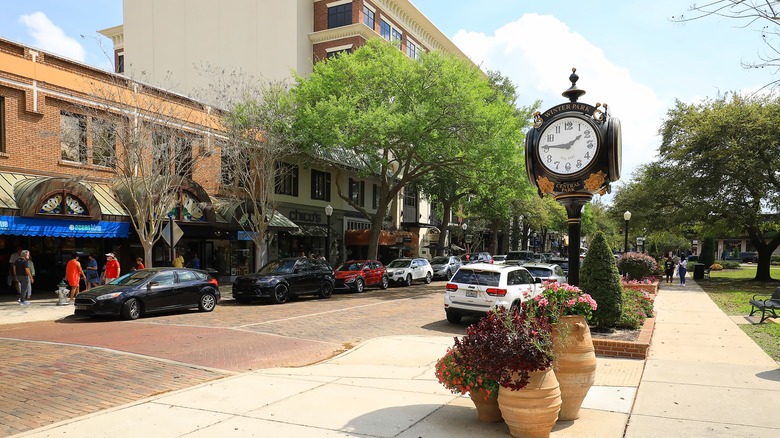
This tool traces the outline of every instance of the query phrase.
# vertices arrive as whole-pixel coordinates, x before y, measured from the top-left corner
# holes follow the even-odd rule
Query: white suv
[[[481,263],[462,266],[447,284],[444,299],[444,305],[447,320],[451,323],[458,323],[463,316],[483,316],[493,307],[503,307],[509,309],[517,306],[522,302],[532,298],[542,291],[541,280],[533,278],[525,268],[515,265],[500,265]]]
[[[390,282],[397,283],[402,283],[407,286],[411,286],[414,280],[423,280],[427,284],[431,283],[433,276],[433,270],[427,259],[421,258],[402,258],[391,261],[386,267],[387,275]]]

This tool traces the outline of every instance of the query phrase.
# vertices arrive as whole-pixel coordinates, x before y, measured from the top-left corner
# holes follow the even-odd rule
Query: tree
[[[185,201],[192,202],[183,192],[200,161],[207,157],[207,147],[194,147],[214,128],[204,107],[199,103],[113,75],[107,81],[91,80],[90,98],[98,103],[84,106],[82,110],[91,115],[92,156],[93,164],[114,168],[113,185],[117,199],[128,213],[133,227],[143,248],[146,267],[153,267],[152,248],[161,236],[161,230],[170,217],[177,219],[186,214],[204,214],[205,205],[184,205]],[[80,151],[62,149],[63,158],[67,159]]]
[[[776,171],[780,166],[780,103],[777,97],[754,96],[744,97],[737,94],[731,94],[715,99],[693,104],[678,103],[669,111],[661,129],[662,144],[659,150],[660,162],[658,166],[671,172],[685,173],[686,177],[679,180],[675,195],[682,208],[678,214],[687,218],[689,224],[713,222],[722,230],[730,228],[740,230],[748,235],[759,256],[755,280],[770,281],[770,256],[780,244],[780,222],[776,213],[780,207],[780,177]]]
[[[622,285],[620,276],[617,269],[612,251],[607,244],[603,232],[597,232],[591,243],[583,263],[580,281],[580,288],[585,292],[591,295],[597,303],[597,308],[593,313],[592,321],[599,328],[614,328],[620,319],[622,308]]]
[[[352,200],[345,188],[337,185],[338,196],[372,222],[368,258],[377,257],[379,235],[389,208],[404,188],[415,184],[435,169],[469,167],[487,155],[517,152],[518,127],[513,108],[503,99],[496,99],[489,82],[475,66],[453,56],[436,51],[423,53],[419,59],[411,59],[395,47],[380,39],[372,39],[354,52],[316,63],[309,80],[298,76],[295,93],[299,107],[295,129],[301,136],[301,144],[310,151],[343,149],[350,152],[359,165],[355,167],[360,175],[377,179],[379,191],[377,213],[372,213]],[[343,168],[335,166],[334,171],[338,177]]]
[[[280,161],[296,152],[291,132],[295,107],[288,87],[281,82],[246,81],[246,75],[231,74],[235,79],[230,87],[221,87],[223,99],[222,104],[226,109],[221,113],[221,122],[225,129],[226,139],[221,145],[222,163],[222,186],[224,195],[232,202],[238,224],[253,241],[255,249],[255,262],[257,270],[267,262],[269,226],[276,212],[275,194],[277,189],[284,190],[283,182],[292,169]]]
[[[771,1],[719,0],[712,0],[701,4],[693,4],[688,10],[691,14],[672,17],[673,21],[684,23],[712,16],[721,17],[735,20],[741,23],[741,27],[749,28],[758,25],[764,25],[761,29],[761,36],[766,50],[758,56],[758,61],[742,62],[742,66],[747,69],[764,68],[770,68],[774,74],[780,66],[780,51],[778,44],[780,37],[780,29],[777,24],[780,16],[780,3]],[[769,87],[775,87],[779,84],[780,80],[776,80],[765,85]]]

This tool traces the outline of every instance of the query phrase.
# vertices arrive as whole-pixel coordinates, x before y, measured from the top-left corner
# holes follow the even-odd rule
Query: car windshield
[[[406,268],[410,266],[411,262],[411,260],[395,260],[386,266],[389,268]]]
[[[495,262],[496,261],[501,261],[505,260],[506,256],[504,255],[496,255],[498,256],[493,256]]]
[[[263,274],[286,274],[293,273],[296,263],[297,259],[288,259],[284,260],[275,260],[268,263],[259,270],[258,273]]]
[[[432,259],[432,264],[445,264],[449,263],[449,257],[443,256],[437,256]]]
[[[517,252],[515,253],[511,253],[507,254],[506,259],[507,260],[530,260],[532,256],[532,253],[526,252]]]
[[[537,277],[549,277],[553,275],[551,270],[546,268],[530,267],[529,268],[526,264],[525,268],[529,271],[532,276]]]
[[[138,284],[144,281],[154,274],[154,271],[144,270],[138,270],[124,275],[110,282],[109,284],[114,285],[123,285],[130,286]]]
[[[498,286],[500,278],[500,272],[467,269],[461,268],[450,281],[453,283],[469,284],[489,286]]]
[[[337,271],[358,271],[362,270],[363,266],[363,262],[348,262],[341,265],[337,268]]]

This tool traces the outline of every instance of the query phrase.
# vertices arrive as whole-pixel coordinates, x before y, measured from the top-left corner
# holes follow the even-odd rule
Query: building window
[[[363,20],[364,24],[373,30],[375,25],[375,12],[366,5],[364,5],[363,10],[364,19]]]
[[[313,170],[311,172],[311,199],[316,200],[330,201],[331,197],[330,193],[331,177],[330,173]]]
[[[378,185],[377,184],[373,184],[373,191],[372,208],[376,210],[378,208],[380,199],[380,190]]]
[[[97,166],[114,167],[115,163],[116,149],[116,129],[114,124],[106,120],[93,118],[91,123],[92,143],[92,164]]]
[[[5,129],[6,125],[5,114],[5,98],[2,96],[0,96],[0,152],[6,152]]]
[[[402,36],[401,32],[394,28],[392,30],[392,41],[394,42],[398,41],[400,42],[402,38]]]
[[[327,52],[326,58],[329,59],[337,57],[345,54],[349,54],[350,53],[350,49],[342,49],[340,50],[336,50]]]
[[[417,194],[416,189],[413,185],[411,186],[407,186],[404,190],[404,206],[417,207]]]
[[[278,194],[298,197],[298,175],[299,169],[297,165],[279,162],[276,164],[275,187],[275,193]]]
[[[61,131],[60,135],[61,145],[61,159],[68,161],[86,163],[87,157],[87,137],[86,120],[84,116],[64,111],[61,111],[61,118],[60,125]]]
[[[361,181],[353,180],[351,177],[349,180],[349,197],[352,202],[362,207],[365,205],[365,182]]]
[[[391,27],[389,23],[382,19],[380,19],[380,36],[385,39],[389,41],[391,37]]]
[[[124,53],[122,52],[117,55],[117,59],[116,72],[119,73],[124,73],[125,69],[124,62]]]
[[[176,175],[188,178],[192,177],[193,158],[192,153],[192,140],[188,138],[178,137],[174,137],[175,156],[174,163],[174,171]]]
[[[348,25],[352,23],[352,3],[346,3],[346,4],[330,7],[328,9],[328,29],[340,27]]]
[[[157,132],[153,134],[152,145],[152,173],[156,175],[169,175],[170,171],[170,147],[169,142],[170,138],[169,134]]]
[[[408,38],[407,40],[407,54],[410,58],[414,59],[418,59],[419,55],[419,50],[416,44],[410,40]]]

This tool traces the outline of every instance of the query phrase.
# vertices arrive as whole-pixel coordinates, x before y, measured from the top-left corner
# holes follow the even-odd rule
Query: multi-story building
[[[124,2],[124,24],[100,31],[114,42],[116,70],[129,76],[165,86],[186,95],[196,96],[209,86],[210,77],[203,73],[215,66],[228,71],[240,71],[256,77],[271,80],[291,80],[292,72],[305,77],[311,73],[313,64],[335,54],[356,49],[370,38],[383,38],[395,44],[410,57],[417,58],[423,51],[440,50],[468,59],[449,39],[408,0],[221,0],[134,0]],[[333,260],[354,256],[363,256],[367,242],[362,231],[371,224],[335,195],[333,168],[305,168],[289,162],[296,172],[287,179],[285,193],[278,193],[280,211],[302,227],[297,233],[284,233],[274,243],[278,255],[298,254],[301,250],[330,252]],[[384,231],[380,237],[381,255],[387,259],[401,254],[431,256],[429,230],[438,223],[430,203],[410,186],[401,194],[389,213],[388,228],[399,231]],[[341,186],[350,188],[350,197],[363,200],[363,204],[372,213],[371,202],[375,185],[370,179],[362,179],[346,170]],[[324,249],[327,231],[325,209],[328,204],[334,208],[331,223],[334,248]]]

